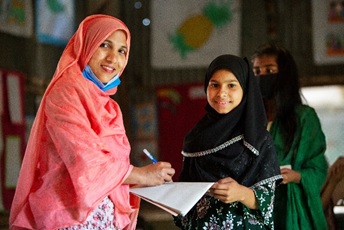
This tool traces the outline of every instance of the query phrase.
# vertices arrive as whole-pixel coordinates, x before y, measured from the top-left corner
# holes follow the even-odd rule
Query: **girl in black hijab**
[[[260,91],[247,59],[231,55],[221,55],[211,63],[206,74],[204,86],[207,97],[206,114],[190,132],[185,136],[182,154],[184,158],[182,172],[178,181],[193,182],[216,182],[210,190],[193,208],[185,217],[179,216],[175,218],[176,225],[183,229],[273,229],[273,205],[275,186],[281,179],[280,170],[276,156],[274,146],[266,127],[267,123]]]

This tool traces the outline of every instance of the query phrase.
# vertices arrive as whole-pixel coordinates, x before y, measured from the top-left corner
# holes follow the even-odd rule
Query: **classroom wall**
[[[312,46],[312,26],[311,1],[287,0],[242,0],[241,51],[241,56],[250,56],[257,45],[269,41],[278,41],[286,46],[294,56],[300,69],[301,81],[303,86],[319,85],[344,84],[344,64],[318,66],[314,64]],[[195,83],[202,83],[204,74],[206,68],[188,68],[154,69],[150,63],[150,46],[154,41],[150,40],[150,27],[142,26],[142,19],[150,16],[150,0],[142,1],[142,7],[138,11],[133,7],[137,0],[129,0],[123,1],[115,0],[111,1],[107,0],[76,0],[76,18],[77,24],[87,15],[97,13],[104,13],[119,17],[127,24],[132,34],[132,40],[130,58],[120,89],[115,96],[123,111],[125,124],[130,141],[135,141],[135,131],[131,120],[132,106],[137,104],[155,101],[155,88],[160,86]],[[36,41],[35,37],[27,38],[18,37],[0,32],[0,68],[18,71],[22,72],[26,77],[25,82],[25,112],[27,116],[34,116],[39,98],[43,93],[54,72],[63,48],[45,44],[41,44]],[[37,2],[33,0],[33,5]]]
[[[279,41],[287,47],[294,56],[299,66],[303,85],[344,84],[343,68],[344,64],[319,66],[314,65],[312,57],[312,26],[311,1],[284,0],[280,1],[274,0],[260,0],[254,1],[242,0],[242,41],[241,50],[242,56],[250,56],[256,46],[269,40]],[[127,93],[119,94],[117,99],[124,98],[135,101],[146,100],[154,96],[150,94],[151,88],[160,85],[173,84],[186,82],[202,82],[204,68],[168,69],[159,70],[151,68],[150,61],[150,44],[155,41],[150,41],[150,27],[142,26],[141,19],[150,16],[149,1],[143,1],[141,10],[134,10],[133,6],[136,0],[118,1],[92,1],[76,0],[76,22],[80,22],[86,15],[94,13],[107,13],[121,18],[128,26],[132,33],[132,48],[128,65],[125,74],[126,78],[123,85]],[[26,111],[30,114],[34,113],[35,96],[42,93],[54,72],[59,58],[64,48],[37,43],[36,38],[21,38],[0,32],[0,67],[23,72],[27,76],[26,83]],[[129,91],[139,91],[145,94],[137,97]],[[275,33],[271,33],[271,27],[275,28]]]

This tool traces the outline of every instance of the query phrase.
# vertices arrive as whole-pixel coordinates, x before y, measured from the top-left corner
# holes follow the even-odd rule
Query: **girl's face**
[[[230,70],[224,69],[220,69],[213,73],[208,85],[207,92],[207,100],[210,106],[220,114],[224,114],[228,113],[238,106],[242,100],[243,96],[243,90],[239,82],[235,76]]]
[[[126,35],[122,30],[117,30],[110,35],[96,50],[90,60],[88,64],[97,78],[103,83],[107,83],[115,76],[123,70],[126,61],[128,48],[127,47],[126,39]]]
[[[259,57],[256,57],[253,61],[253,71],[255,75],[255,76],[262,75],[274,74],[279,72],[279,70],[277,62],[277,58],[273,55],[263,55]]]

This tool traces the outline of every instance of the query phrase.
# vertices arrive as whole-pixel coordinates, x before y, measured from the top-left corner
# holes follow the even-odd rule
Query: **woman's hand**
[[[172,167],[170,163],[166,162],[158,162],[154,164],[150,164],[142,167],[134,167],[131,173],[125,181],[124,183],[127,184],[134,184],[146,186],[153,186],[162,184],[166,182],[172,182],[172,178],[175,173],[175,169],[173,168]]]
[[[281,170],[281,174],[283,178],[282,184],[295,183],[300,183],[301,179],[301,174],[298,172],[294,170],[287,168],[282,168]]]
[[[238,201],[242,203],[246,206],[251,209],[256,209],[259,207],[258,206],[255,195],[252,189],[249,188],[239,184],[233,179],[229,177],[220,180],[213,185],[210,190],[211,195],[225,203],[232,203]]]

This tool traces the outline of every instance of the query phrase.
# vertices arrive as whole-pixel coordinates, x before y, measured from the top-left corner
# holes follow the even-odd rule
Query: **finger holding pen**
[[[175,170],[172,167],[170,163],[166,162],[159,162],[161,168],[161,176],[164,180],[164,182],[171,182],[172,180],[173,175],[175,174]],[[153,163],[154,164],[158,163],[158,162],[154,157],[147,149],[143,149],[143,152],[150,158]]]
[[[169,162],[159,161],[159,163],[147,150],[143,152],[152,160],[153,164],[151,164],[141,167],[133,167],[133,168],[129,176],[125,181],[125,184],[131,184],[147,186],[153,186],[162,184],[168,182],[173,182],[172,178],[175,173],[175,170]],[[147,155],[146,151],[150,154]]]

